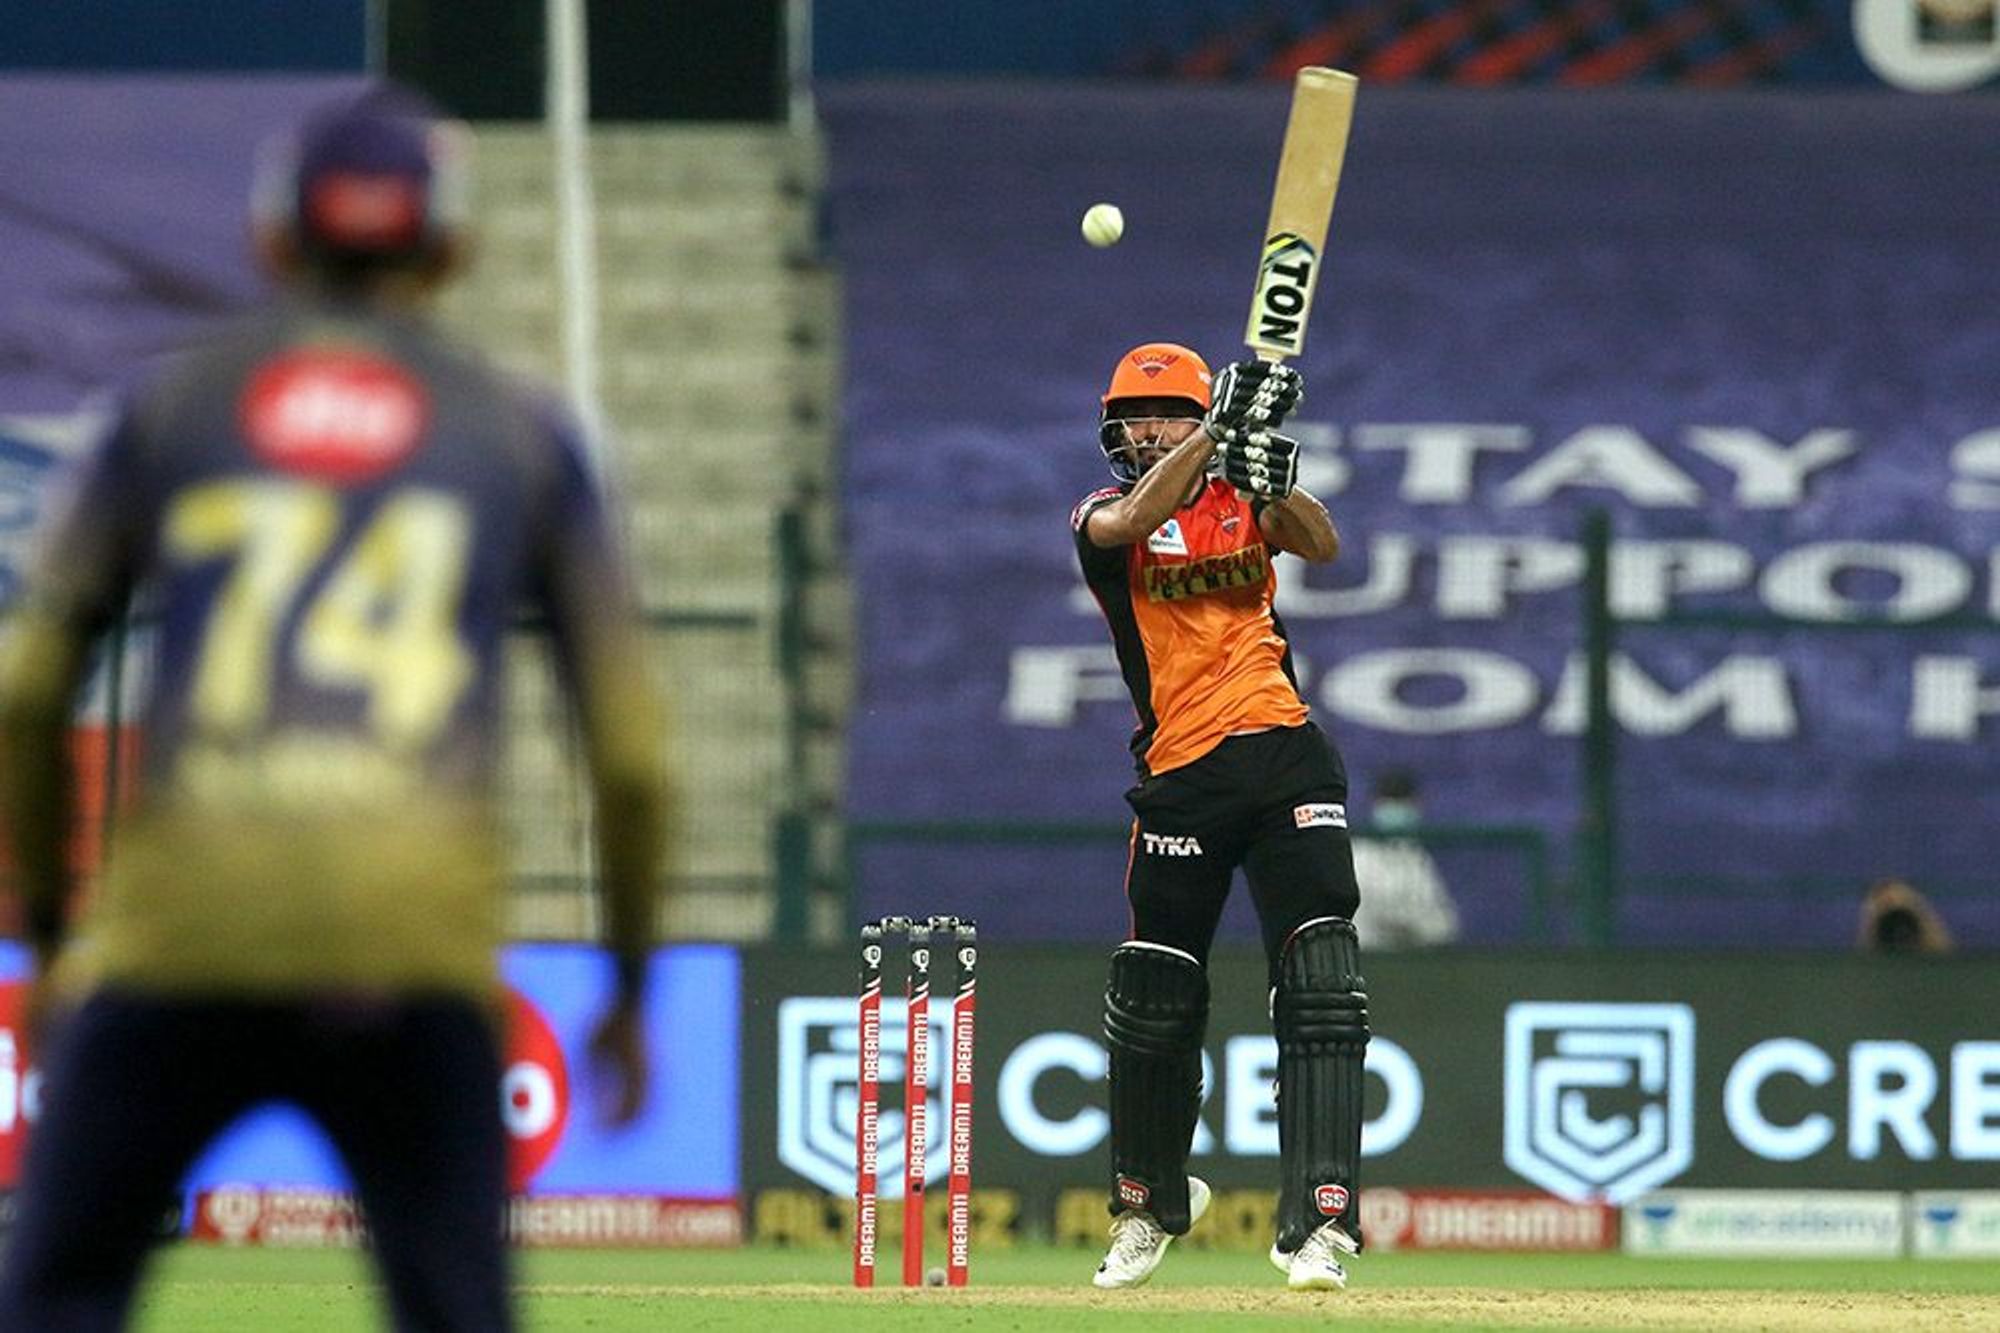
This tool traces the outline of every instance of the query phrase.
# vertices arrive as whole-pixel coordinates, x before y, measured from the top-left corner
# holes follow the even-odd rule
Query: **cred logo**
[[[1519,1002],[1508,1007],[1505,1023],[1505,1099],[1504,1158],[1510,1169],[1559,1196],[1576,1202],[1598,1198],[1617,1205],[1675,1178],[1691,1165],[1694,1149],[1693,1123],[1695,1014],[1688,1005],[1669,1003],[1579,1003]]]

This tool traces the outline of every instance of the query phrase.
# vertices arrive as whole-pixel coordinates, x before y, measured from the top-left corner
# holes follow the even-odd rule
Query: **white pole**
[[[370,76],[379,79],[387,77],[388,71],[386,52],[386,8],[388,0],[368,0],[363,16],[364,24],[364,68]]]
[[[571,403],[583,422],[595,465],[602,471],[598,347],[599,306],[594,203],[590,154],[586,0],[547,0],[545,11],[547,51],[545,86],[545,115],[552,141],[556,194],[556,231],[562,299],[562,347],[565,381]]]
[[[787,42],[788,124],[793,133],[798,134],[811,128],[816,117],[812,89],[812,0],[788,0],[786,32]]]
[[[610,478],[599,393],[597,252],[589,134],[588,67],[586,41],[586,0],[546,0],[545,116],[551,137],[556,191],[556,232],[562,301],[562,347],[567,395],[583,429],[588,461],[602,486]],[[586,800],[576,833],[584,856],[594,875],[602,873],[591,851],[595,845],[595,808]],[[584,894],[585,928],[594,935],[601,929],[599,894]]]

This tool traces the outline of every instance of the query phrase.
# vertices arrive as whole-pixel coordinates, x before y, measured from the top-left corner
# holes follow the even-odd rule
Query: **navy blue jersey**
[[[523,613],[548,622],[563,675],[575,691],[599,784],[657,789],[661,730],[643,674],[632,596],[577,434],[555,407],[418,324],[343,305],[278,308],[203,344],[130,399],[59,507],[28,596],[24,630],[55,636],[65,661],[136,598],[159,632],[145,701],[140,800],[117,843],[84,942],[104,975],[173,983],[220,976],[254,987],[308,983],[471,984],[489,973],[504,880],[491,797],[501,737],[504,637]],[[34,694],[33,671],[8,686]]]

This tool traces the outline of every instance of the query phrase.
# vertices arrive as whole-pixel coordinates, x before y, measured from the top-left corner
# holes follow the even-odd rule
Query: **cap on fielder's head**
[[[259,228],[284,234],[308,258],[346,258],[390,261],[418,259],[438,253],[466,223],[469,137],[459,123],[445,119],[421,96],[395,85],[379,84],[358,95],[315,111],[299,127],[268,140],[259,158],[252,202],[253,221]]]
[[[1211,373],[1205,361],[1190,348],[1174,343],[1156,342],[1143,344],[1126,353],[1119,361],[1101,403],[1107,410],[1114,401],[1135,398],[1181,398],[1195,402],[1205,413],[1211,402]]]

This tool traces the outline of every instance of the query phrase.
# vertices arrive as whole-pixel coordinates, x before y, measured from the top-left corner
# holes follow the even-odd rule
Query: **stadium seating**
[[[674,742],[689,801],[675,907],[663,926],[679,937],[750,938],[768,934],[777,915],[780,819],[820,823],[806,860],[786,867],[795,876],[837,864],[831,821],[839,784],[849,595],[840,573],[833,503],[839,372],[836,280],[819,255],[816,227],[821,150],[813,131],[765,125],[600,126],[592,134],[592,181],[597,219],[599,400],[606,429],[605,467],[619,485],[661,671],[680,720]],[[479,128],[479,262],[446,311],[503,362],[560,384],[564,379],[557,200],[551,139],[541,127],[486,125]],[[507,788],[522,882],[511,925],[518,936],[568,938],[590,931],[588,813],[572,743],[544,725],[556,706],[541,653],[525,641],[512,676]]]

